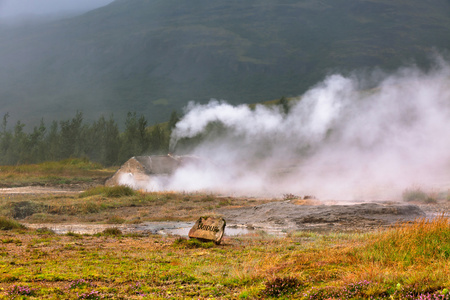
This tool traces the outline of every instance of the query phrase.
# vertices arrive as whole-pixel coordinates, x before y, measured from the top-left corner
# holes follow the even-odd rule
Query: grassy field
[[[450,277],[450,220],[442,217],[430,222],[423,220],[395,227],[383,232],[344,234],[295,233],[283,238],[257,234],[224,239],[221,245],[191,241],[173,236],[151,236],[123,235],[117,230],[111,230],[95,235],[81,235],[75,234],[57,235],[44,229],[33,231],[22,228],[13,221],[4,218],[0,219],[1,228],[17,228],[0,231],[0,298],[7,299],[18,297],[34,299],[178,299],[187,298],[244,299],[267,298],[306,299],[449,299]]]
[[[47,162],[39,164],[10,166],[0,166],[0,187],[40,186],[58,186],[63,185],[67,188],[74,186],[86,186],[103,183],[106,178],[114,174],[116,168],[105,169],[101,165],[81,159],[67,159],[59,162]]]
[[[277,200],[275,199],[259,199],[228,197],[222,197],[209,194],[199,193],[148,192],[135,191],[127,187],[110,187],[99,186],[90,188],[83,192],[75,191],[61,194],[48,192],[49,193],[5,194],[0,194],[0,215],[7,216],[20,220],[25,223],[76,223],[131,224],[149,221],[193,221],[205,214],[210,214],[221,207],[237,207],[250,206]]]
[[[27,223],[48,223],[83,222],[116,224],[160,220],[193,220],[204,213],[213,211],[217,208],[253,205],[273,200],[237,198],[205,194],[169,193],[146,193],[122,187],[115,188],[95,186],[95,182],[114,172],[85,161],[71,160],[62,162],[30,166],[1,167],[0,183],[8,187],[6,172],[21,185],[26,185],[30,178],[45,185],[69,188],[69,192],[61,194],[52,193],[0,194],[0,299],[254,299],[271,298],[294,299],[450,299],[450,219],[443,215],[431,221],[419,220],[413,223],[399,225],[382,231],[335,233],[293,232],[283,237],[258,232],[236,237],[225,237],[220,245],[170,236],[135,234],[123,234],[118,228],[110,228],[99,234],[81,235],[70,232],[64,235],[58,235],[45,228],[33,230],[26,227]],[[72,189],[75,178],[86,178],[87,189],[82,192]],[[69,183],[63,184],[45,179],[49,174],[68,179]]]

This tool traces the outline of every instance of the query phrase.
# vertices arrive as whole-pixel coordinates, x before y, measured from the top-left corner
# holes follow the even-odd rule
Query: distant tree
[[[51,124],[49,131],[46,137],[45,136],[46,154],[45,160],[49,160],[53,161],[58,160],[62,158],[60,143],[61,136],[58,130],[58,124],[55,120]]]
[[[29,161],[34,163],[39,162],[46,160],[47,145],[46,145],[45,141],[46,127],[43,119],[42,118],[39,127],[34,126],[33,132],[29,136],[29,147],[28,151],[29,155]]]
[[[18,120],[14,128],[14,132],[11,143],[6,153],[7,160],[10,164],[23,163],[29,163],[29,156],[27,152],[29,145],[29,141],[27,135],[23,130],[25,124]]]
[[[101,163],[105,165],[112,165],[117,163],[118,159],[120,143],[119,136],[119,130],[117,125],[112,116],[105,124],[104,148],[103,157]]]
[[[283,96],[278,100],[277,105],[281,107],[282,111],[286,114],[289,114],[290,108],[288,100],[286,97]]]
[[[7,119],[9,118],[9,114],[8,112],[4,114],[2,124],[2,132],[5,133],[7,129]]]
[[[8,150],[11,145],[12,141],[12,135],[7,129],[7,125],[8,121],[7,120],[9,117],[9,113],[6,113],[3,117],[2,127],[2,131],[0,133],[0,163],[3,164],[10,164],[7,160],[7,154]]]
[[[91,124],[83,124],[83,113],[77,112],[73,118],[57,122],[53,121],[48,130],[42,118],[39,126],[35,126],[29,134],[24,131],[25,124],[18,120],[12,131],[7,128],[9,114],[4,115],[0,131],[0,164],[37,163],[49,160],[59,160],[72,157],[85,158],[109,166],[122,163],[133,156],[151,153],[157,154],[168,153],[170,134],[169,123],[156,125],[151,127],[147,126],[148,122],[144,116],[137,117],[136,113],[128,113],[124,132],[120,133],[118,126],[112,115],[108,120],[103,116]],[[173,114],[171,119],[175,125],[179,116]]]
[[[164,126],[160,124],[157,124],[151,128],[150,133],[149,145],[149,149],[152,154],[167,154],[169,151],[170,131]]]
[[[61,134],[60,140],[61,154],[62,158],[67,158],[72,156],[79,157],[84,154],[82,153],[81,136],[83,117],[82,112],[77,111],[75,117],[70,120],[60,122],[61,130],[60,134]]]
[[[120,143],[119,138],[119,132],[118,127],[112,117],[112,115],[108,121],[102,116],[90,126],[85,128],[84,135],[86,140],[85,145],[85,152],[90,160],[109,166],[115,164],[118,160],[119,147]]]
[[[130,157],[143,154],[143,153],[148,147],[148,136],[146,128],[147,124],[147,121],[144,116],[137,118],[136,112],[128,112],[127,117],[125,123],[125,130],[121,136],[121,146],[119,154],[119,161],[123,162],[129,159]]]
[[[173,127],[174,129],[176,125],[180,120],[180,118],[177,112],[176,111],[172,111],[172,113],[171,113],[168,125],[169,130],[173,130]]]
[[[142,154],[146,151],[148,150],[149,144],[149,137],[146,129],[147,127],[147,121],[143,115],[141,115],[138,120],[137,126],[138,130],[138,150],[137,148],[138,153]]]

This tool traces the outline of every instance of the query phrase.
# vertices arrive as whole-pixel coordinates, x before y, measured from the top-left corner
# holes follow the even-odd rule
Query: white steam
[[[259,105],[252,109],[245,105],[232,106],[224,102],[213,101],[205,105],[189,104],[184,118],[177,125],[171,138],[177,152],[183,151],[183,139],[202,135],[204,140],[189,153],[212,162],[207,167],[187,166],[178,170],[170,179],[166,189],[187,191],[202,190],[250,195],[280,195],[287,193],[302,195],[313,195],[321,199],[365,200],[369,198],[386,199],[398,196],[403,189],[415,186],[431,188],[447,188],[450,181],[450,69],[447,63],[441,63],[430,72],[422,72],[415,68],[406,68],[373,84],[367,78],[347,77],[336,75],[330,76],[292,103],[289,113],[285,114],[279,106],[267,107]],[[373,88],[367,89],[368,84],[372,84]]]

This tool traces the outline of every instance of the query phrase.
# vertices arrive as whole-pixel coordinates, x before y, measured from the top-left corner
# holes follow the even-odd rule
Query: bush
[[[210,248],[214,246],[214,244],[211,240],[211,242],[204,242],[194,238],[192,239],[188,239],[181,237],[175,240],[173,245],[177,247],[184,248],[191,248],[189,249],[196,248],[201,248],[206,249]]]
[[[111,227],[113,228],[108,228],[102,231],[101,235],[112,236],[117,236],[122,235],[122,231],[118,228],[116,227]]]
[[[126,220],[123,218],[119,216],[110,216],[107,221],[108,224],[121,224],[125,223]]]
[[[416,189],[407,189],[402,193],[402,197],[404,201],[410,202],[414,201],[421,202],[425,202],[429,197],[426,193],[419,188],[414,188]]]
[[[55,234],[55,231],[51,229],[46,227],[44,227],[36,229],[36,232],[39,234],[47,234],[51,235]]]
[[[132,196],[136,195],[136,191],[131,188],[127,186],[113,186],[115,187],[110,187],[106,189],[105,194],[108,197],[117,197]]]
[[[291,295],[297,292],[298,289],[304,287],[301,283],[297,278],[289,276],[290,277],[277,277],[273,279],[266,282],[265,288],[262,292],[265,296],[276,297]]]
[[[110,197],[117,198],[127,196],[132,196],[136,195],[137,192],[131,188],[127,186],[116,186],[110,187],[102,186],[98,186],[89,189],[79,194],[80,199],[81,198],[88,197],[96,195],[102,195],[106,197]]]
[[[33,289],[27,286],[22,286],[14,285],[7,291],[7,295],[11,296],[11,298],[14,298],[18,296],[31,296],[35,294],[36,290],[37,289]]]
[[[14,220],[0,216],[0,230],[7,230],[18,229],[22,229],[26,228],[25,226]]]
[[[19,219],[23,219],[34,214],[38,210],[37,205],[34,204],[28,201],[21,201],[19,202],[11,203],[12,208],[12,212],[11,213],[13,218]]]

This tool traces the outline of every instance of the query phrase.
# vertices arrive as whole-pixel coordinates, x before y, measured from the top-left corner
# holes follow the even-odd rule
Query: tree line
[[[54,121],[47,127],[43,120],[28,133],[24,131],[25,124],[19,121],[9,130],[8,125],[8,113],[4,115],[0,133],[0,165],[28,164],[60,160],[68,158],[87,158],[92,161],[100,163],[105,166],[120,165],[132,156],[150,154],[165,154],[169,152],[170,133],[179,119],[176,112],[172,113],[169,122],[148,127],[148,122],[144,116],[139,116],[135,113],[129,112],[125,121],[125,127],[122,133],[113,117],[106,118],[102,116],[91,124],[84,122],[82,112],[77,112],[73,118],[59,122]]]

